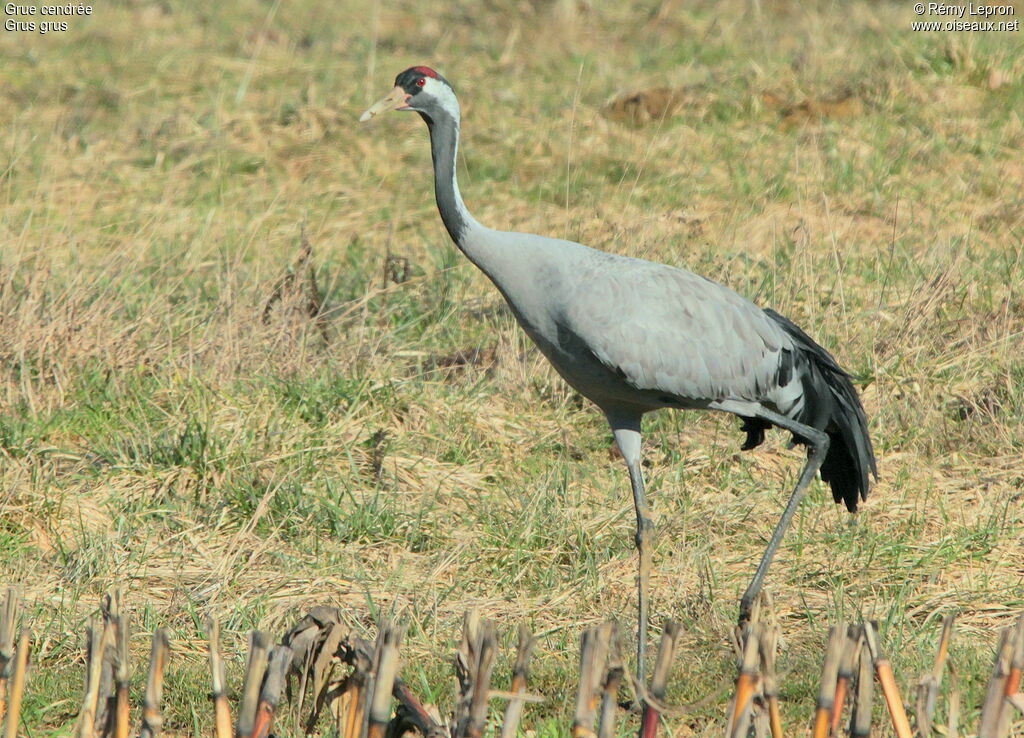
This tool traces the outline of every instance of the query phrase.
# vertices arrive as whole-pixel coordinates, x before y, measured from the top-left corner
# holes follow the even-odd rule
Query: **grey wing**
[[[697,404],[726,400],[759,401],[776,399],[771,397],[780,388],[779,375],[783,352],[791,348],[791,339],[770,320],[763,310],[722,285],[682,270],[638,260],[627,260],[582,275],[564,313],[570,330],[580,337],[599,361],[636,389],[662,392]]]

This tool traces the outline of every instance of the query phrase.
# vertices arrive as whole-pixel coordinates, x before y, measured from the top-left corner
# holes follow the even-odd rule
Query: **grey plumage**
[[[725,410],[752,422],[761,406],[828,433],[832,441],[822,469],[822,478],[832,486],[835,499],[854,511],[869,489],[868,473],[877,473],[864,413],[848,375],[822,347],[784,316],[759,307],[724,286],[690,272],[665,265],[598,251],[575,243],[525,234],[474,231],[466,245],[470,253],[477,250],[476,238],[499,245],[503,253],[475,260],[501,291],[520,323],[566,382],[607,412],[641,414],[664,407]],[[760,429],[772,425],[761,420]]]
[[[574,242],[528,234],[498,231],[480,225],[465,207],[456,181],[455,166],[460,124],[459,104],[449,83],[428,67],[414,67],[400,74],[391,93],[363,115],[364,121],[389,108],[417,111],[430,127],[437,205],[446,228],[462,252],[487,275],[503,295],[516,318],[561,376],[605,413],[629,470],[637,517],[637,545],[640,552],[638,651],[638,673],[643,676],[647,618],[647,581],[650,569],[651,522],[640,465],[640,427],[643,414],[662,408],[717,410],[740,415],[747,435],[743,448],[758,446],[768,428],[778,426],[791,432],[795,441],[808,446],[808,461],[741,603],[741,619],[746,616],[803,493],[818,467],[837,501],[844,501],[851,512],[868,493],[869,475],[877,472],[864,412],[850,378],[827,352],[784,316],[759,307],[723,285],[678,268],[595,250]]]

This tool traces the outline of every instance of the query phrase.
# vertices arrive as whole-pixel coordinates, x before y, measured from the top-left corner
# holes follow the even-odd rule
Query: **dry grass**
[[[534,679],[553,704],[527,713],[526,724],[551,733],[566,720],[579,628],[612,615],[632,624],[635,568],[629,486],[602,419],[571,394],[526,341],[492,288],[450,245],[433,208],[426,137],[417,119],[395,115],[370,128],[356,127],[357,114],[412,62],[437,65],[460,90],[465,120],[463,189],[478,218],[491,225],[573,238],[598,247],[686,266],[723,282],[800,322],[859,377],[883,476],[854,528],[817,487],[780,554],[770,585],[784,623],[784,716],[795,723],[808,712],[826,624],[838,618],[877,617],[900,674],[913,674],[938,638],[943,615],[962,609],[954,657],[971,705],[978,705],[996,634],[1024,605],[1022,432],[1024,428],[1023,68],[1017,34],[911,34],[909,5],[879,3],[512,3],[269,3],[241,0],[193,9],[175,4],[105,3],[63,35],[0,35],[0,199],[0,580],[21,586],[44,629],[25,713],[28,725],[58,725],[77,704],[78,632],[103,590],[124,582],[142,628],[169,627],[168,725],[184,733],[208,720],[201,685],[177,689],[175,679],[203,673],[199,624],[214,611],[237,647],[250,626],[280,633],[312,603],[329,602],[367,613],[394,610],[409,623],[403,677],[448,705],[448,677],[415,656],[446,651],[466,606],[475,605],[506,628],[525,618],[542,638]],[[685,626],[671,701],[694,702],[727,684],[734,670],[727,644],[736,602],[800,464],[781,438],[741,456],[735,420],[670,413],[649,421],[647,455],[657,522],[654,611]],[[608,114],[617,95],[651,89],[671,100],[623,123]],[[677,736],[725,725],[717,702],[670,724]],[[315,293],[306,266],[281,281],[301,251],[303,228],[312,247]]]

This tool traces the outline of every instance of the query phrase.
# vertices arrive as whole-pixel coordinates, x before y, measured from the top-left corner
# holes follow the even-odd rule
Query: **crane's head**
[[[422,66],[415,66],[404,71],[396,77],[395,86],[389,94],[372,106],[361,115],[360,122],[366,122],[380,113],[393,110],[418,112],[429,124],[437,121],[446,115],[457,122],[459,118],[459,106],[453,89],[446,79],[430,67]]]

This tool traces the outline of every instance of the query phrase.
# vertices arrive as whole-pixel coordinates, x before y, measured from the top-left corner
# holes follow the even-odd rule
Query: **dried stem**
[[[881,651],[877,639],[874,627],[870,621],[864,624],[865,635],[882,692],[886,702],[897,738],[914,738],[905,710],[903,701],[896,683],[891,664]]]
[[[375,660],[375,653],[367,646],[353,654],[352,664],[353,670],[345,682],[346,687],[337,703],[337,716],[340,734],[344,738],[362,738],[365,722],[365,696],[370,686],[371,677],[370,670]]]
[[[118,666],[120,655],[120,638],[119,634],[121,609],[123,594],[120,588],[104,594],[100,605],[104,627],[110,631],[109,646],[102,652],[102,663],[94,723],[96,734],[106,738],[115,734],[117,727],[117,700],[116,691]]]
[[[362,686],[368,679],[368,673],[373,661],[375,647],[365,640],[354,636],[351,631],[341,620],[341,614],[336,608],[320,607],[313,608],[284,638],[284,643],[294,649],[293,662],[300,664],[301,672],[299,698],[300,704],[306,691],[305,687],[311,680],[314,705],[305,725],[307,733],[314,732],[317,720],[328,703],[338,726],[338,734],[344,737],[349,718],[358,718],[358,705],[362,703]],[[392,694],[398,702],[401,718],[413,726],[426,738],[450,738],[450,731],[438,721],[396,675]],[[330,677],[335,659],[350,666],[353,670],[340,685],[331,682]]]
[[[339,738],[349,738],[356,732],[350,724],[352,716],[355,711],[355,704],[359,697],[359,689],[350,681],[348,688],[343,691],[339,697],[332,702],[331,706],[335,720],[335,731]],[[359,738],[356,734],[354,738]]]
[[[378,634],[375,640],[371,659],[366,674],[361,696],[360,714],[361,720],[358,728],[360,738],[364,738],[369,735],[371,716],[371,712],[376,691],[377,676],[383,655],[386,634],[392,627],[390,621],[386,619],[378,627]]]
[[[1011,697],[1020,692],[1022,673],[1024,673],[1024,613],[1022,613],[1017,622],[1015,630],[1013,655],[1006,683],[1005,693],[1006,697]]]
[[[254,729],[260,689],[267,666],[270,637],[267,633],[260,631],[252,631],[249,640],[249,653],[244,681],[242,700],[239,710],[237,726],[237,738],[251,738]]]
[[[344,738],[363,738],[364,711],[364,697],[368,684],[359,683],[351,690],[351,694],[349,700],[346,726]],[[364,672],[363,677],[368,683],[369,679],[368,672]]]
[[[922,738],[927,738],[931,736],[938,694],[941,686],[943,670],[947,659],[952,632],[955,619],[955,615],[949,615],[944,619],[943,629],[932,670],[927,674],[923,675],[918,685],[916,711],[918,735]]]
[[[419,731],[426,738],[448,738],[448,733],[444,728],[424,706],[420,701],[398,677],[396,677],[393,691],[394,697],[398,701],[403,714]]]
[[[80,738],[91,738],[96,735],[96,721],[106,650],[112,638],[112,633],[109,623],[104,623],[102,627],[93,618],[87,630],[87,641],[89,645],[87,656],[87,677],[83,702],[78,719],[77,734]]]
[[[515,738],[526,701],[518,696],[525,695],[528,677],[528,667],[532,652],[536,642],[526,625],[520,624],[518,634],[517,656],[513,669],[511,688],[511,692],[514,696],[509,702],[505,713],[501,731],[500,738]]]
[[[207,620],[209,651],[209,661],[211,673],[211,694],[215,709],[215,732],[216,738],[233,738],[233,733],[231,723],[230,710],[226,690],[225,669],[220,646],[220,637],[221,631],[219,622],[211,617]]]
[[[349,634],[349,629],[339,622],[324,622],[323,626],[326,630],[326,635],[322,644],[316,654],[312,664],[314,707],[307,722],[307,732],[312,732],[315,724],[328,699],[328,685],[334,656],[340,651],[339,646]],[[348,707],[349,694],[343,702],[338,695],[330,707],[336,713],[339,720],[343,717],[342,710]],[[349,677],[349,683],[365,676],[365,672],[360,672]],[[354,668],[358,667],[354,652],[348,662]],[[366,669],[369,662],[367,657]]]
[[[399,649],[402,637],[402,629],[387,621],[381,627],[378,639],[377,660],[374,670],[375,674],[374,679],[373,692],[370,698],[369,721],[369,738],[383,738],[388,724],[391,718],[391,708],[394,684],[399,664]]]
[[[8,684],[12,671],[15,655],[15,636],[20,600],[20,595],[12,588],[8,588],[0,616],[0,721],[4,717],[7,707],[6,701]]]
[[[996,650],[992,673],[987,687],[986,698],[983,705],[977,734],[978,738],[999,738],[1007,732],[1003,717],[1007,684],[1014,645],[1012,635],[1012,630],[1008,628],[1001,632],[999,644]]]
[[[161,628],[155,631],[153,635],[147,682],[144,699],[140,738],[158,738],[162,729],[163,721],[160,707],[162,699],[162,694],[164,671],[169,650],[168,638],[165,630]]]
[[[126,612],[112,617],[112,625],[114,630],[115,648],[115,670],[114,674],[115,696],[114,733],[115,738],[128,738],[130,726],[129,682],[130,678],[129,661],[130,618]]]
[[[253,738],[267,738],[273,723],[274,715],[279,703],[287,673],[292,657],[292,649],[287,646],[277,646],[272,649],[266,669],[266,676],[263,682],[253,729]]]
[[[870,735],[872,716],[873,690],[872,658],[866,637],[862,637],[860,642],[858,674],[856,682],[856,698],[851,719],[850,738],[866,738]]]
[[[601,625],[588,628],[581,634],[580,663],[580,674],[572,727],[571,731],[573,738],[593,738],[597,707],[601,694],[600,687],[605,671],[612,630],[610,622]]]
[[[831,628],[819,686],[812,738],[828,738],[831,727],[833,711],[835,707],[835,701],[838,675],[840,663],[846,638],[846,625],[842,623]]]
[[[393,695],[398,702],[403,712],[403,716],[409,719],[426,738],[448,738],[449,733],[424,706],[399,677],[395,677]],[[350,638],[344,645],[343,649],[339,653],[343,661],[351,664],[366,658],[366,663],[370,663],[368,659],[360,654],[369,654],[369,645],[360,638]]]
[[[663,703],[666,692],[668,678],[682,629],[680,625],[673,621],[667,621],[664,627],[661,639],[651,682],[650,695],[654,701],[645,698],[640,731],[641,738],[653,738],[656,734],[660,715],[660,711],[657,703]]]
[[[625,675],[625,669],[622,653],[621,642],[617,625],[613,624],[613,628],[608,660],[608,668],[602,686],[601,706],[599,719],[598,738],[611,738],[616,734],[614,730],[618,707],[618,700],[617,695]]]
[[[1024,695],[1018,692],[1006,698],[1009,705],[1023,714],[1024,714]]]
[[[759,642],[759,653],[762,666],[763,692],[768,708],[769,725],[772,738],[783,738],[783,733],[779,700],[779,692],[775,662],[778,640],[778,628],[772,624],[763,628]]]
[[[738,675],[736,680],[734,700],[727,734],[733,738],[739,738],[745,736],[749,725],[751,708],[759,676],[758,668],[759,658],[759,645],[762,628],[750,626],[743,648],[743,654]]]
[[[488,706],[489,688],[497,647],[494,625],[488,621],[481,624],[478,648],[479,658],[475,673],[467,734],[470,738],[481,738],[485,727]]]
[[[950,672],[950,692],[948,700],[948,716],[947,723],[946,738],[958,738],[959,734],[960,720],[960,703],[961,695],[958,680],[955,672],[951,667]]]
[[[20,714],[25,683],[29,656],[31,633],[30,628],[22,628],[19,635],[18,644],[14,656],[14,666],[11,683],[9,707],[6,715],[5,738],[16,738],[20,720]]]
[[[843,644],[842,654],[840,660],[835,692],[835,697],[830,728],[831,735],[838,735],[840,721],[854,678],[855,665],[860,644],[860,629],[852,625],[847,628]]]

